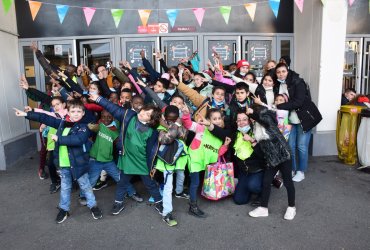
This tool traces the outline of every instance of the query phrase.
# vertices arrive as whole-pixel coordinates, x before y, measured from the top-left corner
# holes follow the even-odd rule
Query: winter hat
[[[237,63],[237,67],[238,69],[243,66],[247,66],[249,69],[250,65],[249,62],[245,60],[239,60]]]
[[[279,61],[282,59],[286,62],[287,66],[290,67],[291,61],[290,56],[282,56]]]

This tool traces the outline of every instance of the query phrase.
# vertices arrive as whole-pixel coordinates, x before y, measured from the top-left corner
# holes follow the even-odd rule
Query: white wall
[[[1,3],[0,6],[0,81],[0,142],[12,139],[26,132],[26,123],[24,118],[17,118],[14,114],[13,107],[21,108],[23,103],[22,98],[22,91],[19,87],[19,79],[20,73],[17,30],[15,11],[14,3],[13,1],[12,7],[6,15]]]

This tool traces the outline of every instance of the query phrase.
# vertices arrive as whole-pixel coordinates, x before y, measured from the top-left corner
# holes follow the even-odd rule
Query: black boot
[[[196,201],[194,202],[190,202],[189,213],[190,214],[196,217],[203,218],[207,217],[206,216],[205,213],[201,210],[199,208]]]

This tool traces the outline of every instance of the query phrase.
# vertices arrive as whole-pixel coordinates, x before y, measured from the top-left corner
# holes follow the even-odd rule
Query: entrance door
[[[227,66],[231,64],[240,60],[241,56],[240,36],[204,36],[204,54],[205,58],[204,62],[204,66],[206,69],[206,63],[209,58],[212,62],[212,58],[215,52],[220,56],[223,65]]]
[[[276,54],[276,38],[272,37],[248,37],[244,36],[242,40],[243,46],[243,58],[247,60],[250,64],[250,68],[259,78],[263,76],[263,67],[267,61],[275,58]]]
[[[82,63],[90,67],[91,68],[95,66],[96,65],[104,65],[109,61],[115,62],[115,60],[113,50],[114,46],[113,39],[97,39],[99,40],[95,40],[81,41],[79,44],[80,52],[79,50],[80,59],[80,63]]]
[[[342,92],[344,92],[346,88],[351,88],[355,89],[360,92],[361,86],[360,75],[361,77],[361,67],[360,65],[362,53],[361,54],[362,48],[362,38],[347,38],[345,44],[344,64],[343,73],[343,83]]]
[[[363,76],[362,80],[361,85],[357,92],[359,92],[366,95],[370,93],[370,38],[366,38],[364,42],[363,67],[363,72],[362,76]]]
[[[55,65],[64,70],[68,64],[72,64],[77,65],[76,54],[76,50],[74,40],[63,40],[61,41],[44,41],[40,42],[40,46],[39,48],[43,53],[45,57],[50,61],[50,63]],[[42,68],[40,66],[40,76],[44,75],[44,77],[41,77],[41,91],[46,91],[46,87],[45,84],[49,82],[50,78],[46,76]]]
[[[164,59],[168,67],[173,66],[177,66],[179,62],[180,59],[190,57],[197,49],[197,41],[196,37],[161,37],[161,51],[164,55]]]
[[[159,50],[159,37],[135,37],[130,38],[121,38],[122,54],[122,58],[126,60],[130,63],[132,67],[136,67],[143,66],[142,61],[140,54],[141,51],[144,50],[146,59],[153,65],[154,68],[158,68],[158,65],[152,63],[155,63],[155,54],[157,50]]]

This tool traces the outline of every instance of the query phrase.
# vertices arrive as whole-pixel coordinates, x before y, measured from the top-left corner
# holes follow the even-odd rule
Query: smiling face
[[[121,92],[120,97],[120,102],[123,104],[127,102],[131,102],[132,97],[132,93],[130,92]]]
[[[273,87],[274,83],[273,78],[272,80],[271,76],[268,75],[264,77],[263,83],[262,83],[264,87],[268,88],[269,87]]]
[[[218,126],[222,128],[224,128],[224,120],[220,112],[212,112],[210,115],[209,119],[211,123]]]
[[[89,93],[95,94],[99,94],[99,90],[96,84],[89,84]]]
[[[151,116],[153,112],[153,110],[152,109],[148,110],[143,110],[144,109],[140,110],[140,111],[137,116],[139,121],[145,123],[149,122],[151,120]]]
[[[276,67],[276,63],[275,62],[271,62],[271,61],[267,63],[266,68],[268,70],[272,69]]]
[[[195,86],[199,88],[199,87],[203,85],[202,77],[198,75],[195,75],[194,78],[194,82]]]
[[[66,103],[62,103],[61,101],[57,99],[53,99],[51,103],[52,106],[55,112],[59,112],[64,109],[65,109]]]
[[[77,121],[81,120],[85,113],[83,109],[81,107],[77,106],[73,106],[69,108],[68,113],[69,116],[72,122],[79,122]]]
[[[247,76],[246,74],[245,80],[250,83],[254,83],[255,81],[254,77],[252,76],[254,75],[249,74]]]
[[[284,103],[285,103],[285,100],[283,96],[279,95],[275,98],[275,100],[274,104],[277,105]]]
[[[172,98],[172,99],[170,103],[170,105],[174,105],[175,106],[181,110],[184,104],[184,101],[179,97],[176,97]]]
[[[142,107],[144,104],[144,102],[142,98],[134,98],[132,101],[132,107],[136,112],[140,112],[139,111]]]
[[[160,81],[157,81],[155,84],[153,89],[155,93],[164,93],[166,90],[163,85]]]
[[[217,102],[219,103],[224,101],[225,99],[225,91],[222,89],[216,89],[212,95],[213,99]]]
[[[101,119],[102,123],[106,126],[110,125],[113,121],[113,117],[108,111],[104,110],[101,113]]]
[[[237,121],[236,119],[237,126],[241,128],[246,126],[250,124],[248,116],[244,113],[239,113],[237,116]]]

